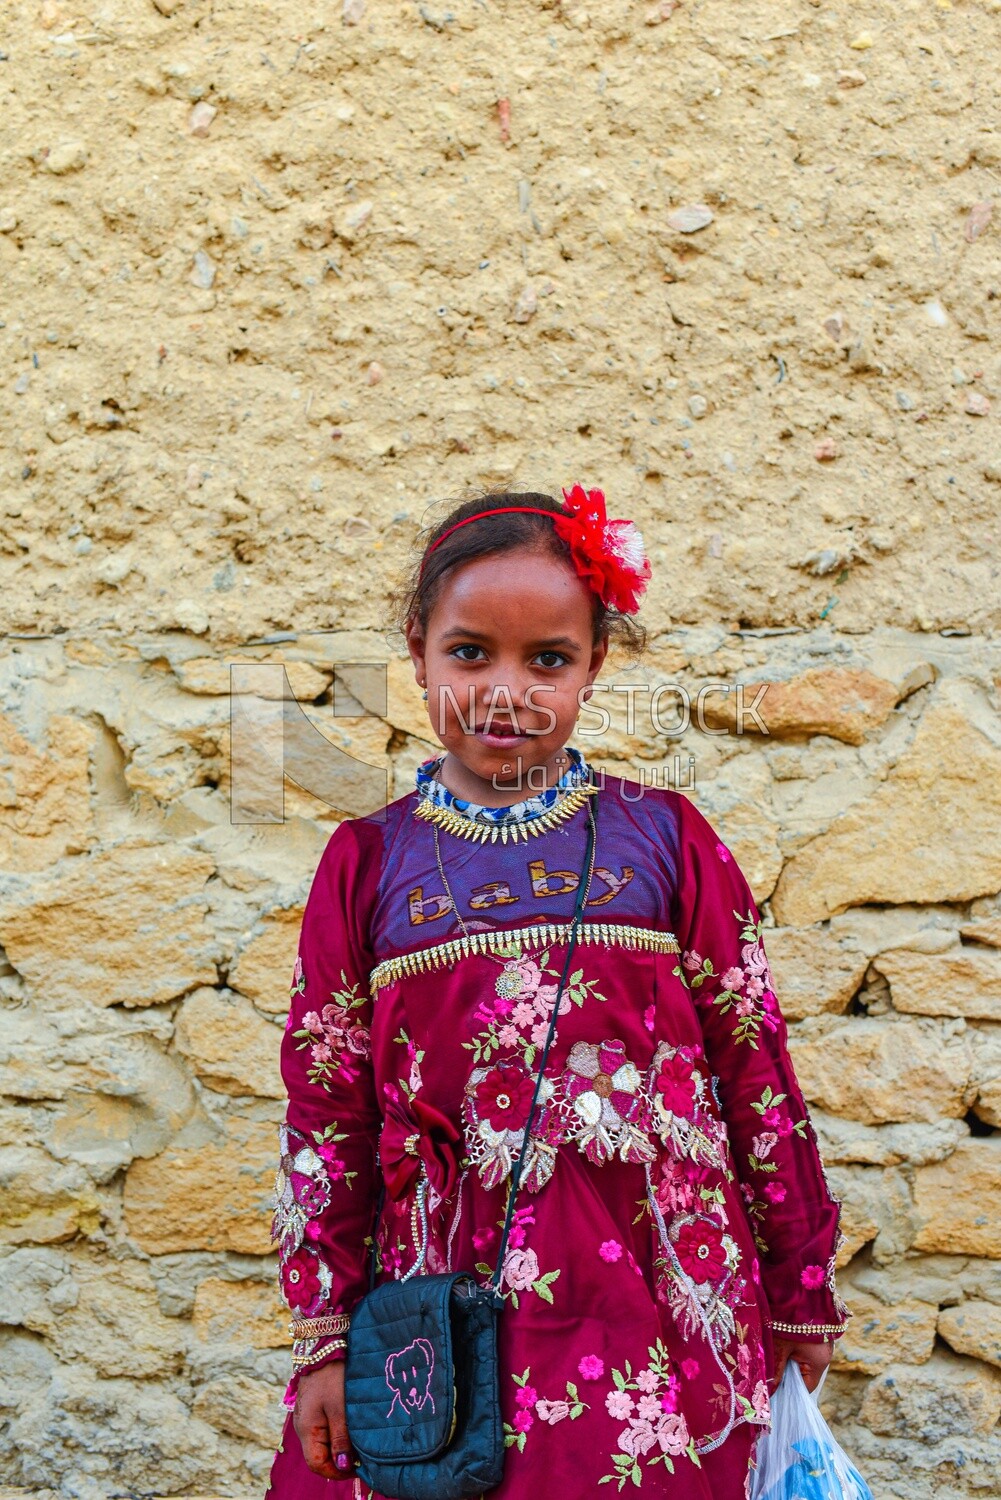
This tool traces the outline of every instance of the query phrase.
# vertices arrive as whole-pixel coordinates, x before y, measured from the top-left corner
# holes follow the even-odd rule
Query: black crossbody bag
[[[500,1285],[516,1200],[545,1069],[582,918],[595,839],[595,798],[589,799],[587,843],[564,964],[539,1064],[520,1151],[512,1168],[511,1183],[496,1268],[486,1288],[467,1272],[415,1276],[375,1287],[356,1305],[349,1328],[345,1380],[347,1425],[361,1479],[378,1493],[394,1500],[453,1500],[482,1494],[501,1483],[505,1455],[498,1362],[498,1314],[504,1303]]]

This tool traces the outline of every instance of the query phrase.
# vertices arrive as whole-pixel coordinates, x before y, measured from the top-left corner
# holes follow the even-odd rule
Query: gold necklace
[[[445,892],[451,904],[452,910],[465,938],[469,939],[470,935],[453,896],[444,868],[440,853],[439,836],[439,826],[436,821],[433,825],[433,836],[436,862]],[[596,838],[592,844],[585,889],[584,906],[586,906],[590,891],[595,865]],[[592,805],[588,802],[587,808],[589,822],[594,825],[594,815]],[[495,961],[503,966],[508,961],[497,955],[489,954]],[[588,784],[586,789],[588,793],[597,791],[598,787]]]
[[[572,817],[598,790],[597,785],[589,781],[582,784],[565,789],[553,807],[535,817],[518,822],[503,823],[477,822],[474,818],[455,809],[435,802],[428,797],[420,797],[413,810],[414,816],[432,824],[436,832],[442,826],[451,834],[480,842],[527,842],[530,837],[540,835]],[[440,786],[440,764],[431,779]]]

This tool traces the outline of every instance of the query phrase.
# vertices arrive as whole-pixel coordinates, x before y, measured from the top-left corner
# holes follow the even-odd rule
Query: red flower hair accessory
[[[454,530],[491,515],[535,513],[551,519],[560,538],[568,544],[573,564],[578,574],[598,595],[604,605],[623,614],[633,614],[639,609],[638,600],[651,576],[651,569],[638,528],[629,520],[607,519],[604,493],[597,489],[586,491],[577,483],[570,491],[562,490],[568,511],[555,511],[529,506],[502,506],[478,512],[455,523],[444,531],[428,548],[421,566],[422,573],[429,557]]]
[[[641,533],[631,520],[607,519],[605,497],[600,489],[585,491],[579,483],[569,491],[562,492],[571,515],[553,514],[556,533],[568,544],[576,571],[600,597],[604,605],[624,614],[634,614],[639,608],[639,598],[651,576],[651,566],[645,552]]]

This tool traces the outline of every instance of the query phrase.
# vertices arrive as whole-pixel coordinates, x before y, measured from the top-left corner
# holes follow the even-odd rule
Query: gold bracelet
[[[811,1334],[828,1336],[843,1334],[846,1324],[831,1324],[823,1325],[802,1323],[798,1324],[768,1320],[769,1326],[773,1332],[781,1334]]]
[[[313,1338],[329,1334],[345,1334],[350,1326],[350,1315],[340,1314],[302,1320],[294,1319],[289,1325],[289,1334],[295,1339]]]
[[[292,1364],[294,1372],[318,1363],[332,1354],[346,1352],[346,1342],[342,1339],[338,1339],[331,1342],[321,1349],[306,1355],[297,1355],[293,1347]]]

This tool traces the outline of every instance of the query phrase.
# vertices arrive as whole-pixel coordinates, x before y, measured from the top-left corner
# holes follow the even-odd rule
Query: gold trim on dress
[[[536,817],[515,821],[494,823],[480,822],[454,808],[443,806],[421,797],[413,810],[414,816],[440,827],[453,835],[481,842],[526,842],[532,836],[541,834],[572,817],[599,788],[594,784],[585,784],[567,790],[554,807]]]
[[[835,1336],[845,1333],[846,1324],[827,1324],[793,1323],[781,1321],[768,1320],[770,1329],[781,1336],[801,1334],[810,1335]]]
[[[567,941],[572,924],[550,922],[513,929],[490,929],[451,939],[385,960],[372,969],[369,980],[372,993],[404,976],[433,970],[474,954],[493,954],[520,947],[528,942],[536,949]],[[662,953],[680,953],[678,941],[672,933],[630,925],[599,922],[585,922],[579,927],[578,941]]]

